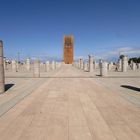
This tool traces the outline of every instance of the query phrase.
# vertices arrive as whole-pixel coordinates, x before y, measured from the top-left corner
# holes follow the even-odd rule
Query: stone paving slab
[[[37,82],[31,82],[33,83],[28,86],[26,85],[28,87],[24,87],[24,89],[19,92],[18,93],[18,94],[8,100],[5,100],[3,104],[0,105],[0,116],[1,116],[16,105],[16,104],[22,100],[27,96],[32,93],[35,89],[36,88],[38,87],[43,83],[44,79],[40,79],[42,80],[37,80]]]

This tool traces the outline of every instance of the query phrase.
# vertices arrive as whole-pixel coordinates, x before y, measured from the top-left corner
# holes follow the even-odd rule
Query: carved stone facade
[[[73,36],[64,36],[64,54],[63,52],[64,62],[66,64],[72,64],[73,62],[73,52],[74,44],[74,40]]]

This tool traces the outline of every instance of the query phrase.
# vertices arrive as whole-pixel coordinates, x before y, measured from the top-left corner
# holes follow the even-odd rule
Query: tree
[[[130,65],[131,61],[131,60],[135,63],[140,63],[140,57],[136,58],[138,57],[132,57],[134,58],[130,58],[128,62]]]
[[[125,55],[120,55],[119,59],[120,58],[121,60],[124,56]]]
[[[140,56],[138,59],[138,63],[140,63]]]

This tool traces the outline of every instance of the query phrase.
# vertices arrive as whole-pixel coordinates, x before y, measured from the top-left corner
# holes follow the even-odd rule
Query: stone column
[[[63,63],[59,62],[59,68],[61,68],[61,64]]]
[[[46,61],[46,67],[45,68],[46,72],[50,71],[50,65],[49,61]]]
[[[80,69],[83,69],[83,59],[80,59]]]
[[[136,68],[136,63],[132,62],[132,70],[134,70],[135,72]]]
[[[55,61],[52,61],[52,70],[55,70],[56,69],[56,65]]]
[[[18,61],[16,61],[16,72],[18,72],[20,67],[20,63],[19,65]]]
[[[103,77],[108,75],[108,71],[106,70],[108,70],[107,65],[108,67],[108,63],[106,62],[101,62],[100,67],[101,71],[100,69],[100,75]]]
[[[87,61],[87,70],[89,73],[89,63]]]
[[[85,68],[85,62],[83,60],[83,71]]]
[[[72,66],[75,67],[75,61],[73,61]]]
[[[11,64],[12,62],[12,70],[13,72],[17,72],[17,64],[16,60],[12,60]]]
[[[82,70],[84,70],[84,60],[82,60]]]
[[[108,65],[108,70],[112,70],[113,68],[113,62],[110,62]]]
[[[132,70],[133,68],[132,69],[133,65],[133,60],[131,60],[130,63],[130,65],[129,65]]]
[[[110,64],[113,68],[113,62],[110,62]]]
[[[89,72],[93,72],[93,56],[91,55],[89,55]]]
[[[33,68],[33,77],[36,78],[40,77],[40,62],[37,58],[35,61],[34,59]]]
[[[75,60],[74,65],[74,67],[77,68],[77,62]]]
[[[80,63],[76,62],[76,68],[79,68],[79,64]]]
[[[30,63],[30,59],[28,59],[30,58],[26,59],[26,68],[29,72],[31,68]]]
[[[96,61],[94,59],[94,64],[93,68],[95,71],[96,67]]]
[[[119,71],[122,71],[122,59],[119,59],[118,63]]]
[[[0,94],[3,93],[4,93],[5,89],[5,80],[4,69],[4,65],[3,61],[4,63],[3,58],[3,43],[0,39]]]
[[[125,55],[122,60],[122,71],[125,72],[127,71],[128,63],[127,57]]]
[[[57,70],[58,67],[58,62],[56,60],[55,66]]]
[[[137,68],[140,69],[140,63],[137,63]]]
[[[56,62],[56,69],[60,68],[59,67],[59,62]]]
[[[110,64],[108,64],[108,70],[112,70],[112,65]]]
[[[101,69],[103,61],[101,58],[99,61],[99,64],[100,74],[101,76],[102,70]]]
[[[74,67],[76,68],[76,60],[74,63]]]
[[[84,62],[84,71],[88,71],[88,63],[86,62]]]
[[[78,64],[78,68],[81,69],[81,59],[79,59]]]

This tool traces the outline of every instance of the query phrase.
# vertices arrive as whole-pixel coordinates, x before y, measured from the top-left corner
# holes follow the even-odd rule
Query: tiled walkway
[[[102,85],[96,84],[95,80],[90,78],[78,78],[85,73],[72,67],[64,65],[60,70],[56,73],[55,78],[51,78],[45,82],[36,89],[32,94],[28,95],[25,99],[21,101],[2,116],[0,118],[0,140],[140,140],[140,109],[135,106],[117,94],[115,94],[111,91]],[[69,78],[76,76],[77,78]]]

